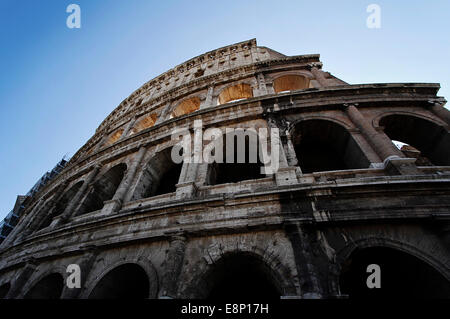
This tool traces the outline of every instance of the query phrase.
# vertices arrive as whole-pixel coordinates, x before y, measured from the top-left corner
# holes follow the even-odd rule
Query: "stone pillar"
[[[292,245],[296,266],[301,287],[302,297],[304,299],[320,299],[323,295],[323,290],[320,284],[320,281],[317,270],[314,264],[312,254],[311,237],[304,228],[305,226],[300,224],[297,222],[286,222],[285,229],[287,235]]]
[[[405,158],[402,152],[398,150],[386,134],[377,132],[369,122],[363,116],[356,107],[359,104],[344,104],[347,114],[351,120],[359,129],[369,143],[383,161],[384,167],[389,174],[396,175],[406,175],[417,174],[420,172],[414,164],[417,159],[409,158]]]
[[[160,113],[154,125],[160,124],[162,122],[166,121],[167,118],[172,107],[172,101],[170,101],[170,102],[166,104]]]
[[[98,250],[96,246],[88,246],[83,249],[84,253],[83,257],[76,263],[79,265],[81,272],[81,288],[69,288],[65,285],[61,295],[61,299],[77,299],[84,288],[85,288],[87,279],[98,254]]]
[[[136,121],[136,117],[134,117],[134,118],[130,120],[124,129],[122,135],[119,140],[121,140],[125,139],[128,135],[130,131],[133,127]]]
[[[443,99],[435,99],[437,100],[432,100],[428,101],[430,105],[430,110],[437,116],[444,121],[450,126],[450,111],[445,108],[444,106],[447,100]]]
[[[257,79],[259,90],[259,95],[264,95],[268,94],[268,91],[266,86],[264,74],[260,72],[258,73],[257,74]]]
[[[127,170],[125,176],[121,182],[111,201],[112,207],[108,208],[113,212],[118,212],[121,208],[125,197],[136,174],[137,169],[140,165],[146,153],[147,149],[143,146],[142,146],[137,153],[134,158],[131,162],[130,166]],[[106,204],[104,208],[107,206]]]
[[[322,71],[320,70],[322,67],[322,63],[318,62],[316,62],[308,64],[308,67],[315,78],[319,84],[323,87],[329,86],[328,85],[327,80],[324,75]]]
[[[18,297],[24,291],[22,291],[25,285],[28,281],[36,269],[36,263],[34,259],[28,259],[25,263],[25,265],[23,269],[17,277],[15,281],[13,283],[8,293],[5,297],[5,299],[14,299]]]
[[[160,299],[172,299],[177,298],[177,292],[179,277],[182,269],[185,252],[186,244],[186,237],[181,234],[175,234],[170,237],[169,242],[169,248],[167,252],[165,260],[162,267],[165,271],[162,277],[161,287],[160,291],[158,295]]]
[[[74,197],[69,203],[63,213],[59,218],[57,225],[64,223],[70,219],[73,215],[75,212],[76,207],[78,206],[80,201],[82,197],[85,193],[87,189],[97,175],[100,170],[101,166],[97,164],[89,174],[77,193]]]
[[[295,150],[295,148],[292,141],[292,137],[290,133],[291,132],[286,132],[286,142],[285,146],[286,156],[289,166],[298,166],[299,164]]]
[[[206,97],[203,103],[201,104],[200,109],[204,109],[212,106],[213,93],[214,89],[214,85],[210,85],[207,92]]]
[[[354,124],[355,126],[359,128],[361,132],[373,148],[381,159],[384,160],[392,156],[403,157],[403,155],[395,146],[389,138],[384,133],[380,133],[376,131],[374,127],[369,123],[359,111],[356,106],[359,104],[344,104],[346,113]]]

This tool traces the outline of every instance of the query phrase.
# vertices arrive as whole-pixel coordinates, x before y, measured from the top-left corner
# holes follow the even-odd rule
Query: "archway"
[[[9,291],[11,286],[9,283],[6,283],[0,286],[0,299],[4,299]]]
[[[208,168],[207,180],[207,184],[214,185],[228,183],[235,183],[241,181],[262,178],[266,176],[260,172],[263,165],[259,157],[259,147],[260,149],[259,139],[256,131],[237,129],[234,133],[230,133],[223,135],[223,155],[222,162],[219,163],[215,162],[210,164]],[[228,154],[226,153],[232,149],[232,153]],[[226,147],[228,143],[229,148]]]
[[[260,300],[264,300],[271,299],[275,300],[280,298],[281,294],[281,288],[271,268],[263,261],[258,257],[251,254],[243,253],[232,253],[224,256],[217,262],[215,263],[213,268],[205,277],[205,285],[208,289],[207,296],[208,299],[221,299],[240,298]]]
[[[274,91],[277,93],[296,90],[305,89],[309,88],[309,79],[303,76],[297,75],[287,75],[276,78],[273,83]]]
[[[24,299],[60,299],[64,284],[64,280],[62,275],[58,273],[54,273],[49,275],[48,275],[42,279],[30,289],[24,297]]]
[[[340,278],[340,286],[342,294],[347,294],[351,298],[450,298],[450,283],[436,270],[431,266],[420,259],[414,256],[396,249],[385,247],[372,247],[357,250],[344,262]],[[366,282],[368,277],[371,273],[367,273],[367,267],[372,264],[379,265],[381,276],[381,288],[368,288]]]
[[[200,98],[198,97],[193,97],[184,100],[179,104],[177,106],[173,111],[171,114],[171,118],[177,117],[180,116],[191,113],[199,109],[200,107]]]
[[[80,215],[99,210],[103,208],[105,201],[112,199],[124,176],[127,166],[126,164],[122,163],[115,166],[108,171],[97,180],[94,184],[82,205],[81,206],[78,214]]]
[[[327,120],[319,120],[314,119],[302,121],[295,126],[293,137],[293,141],[298,161],[303,173],[310,173],[314,172],[353,169],[369,167],[370,162],[350,133],[342,126],[334,122]]]
[[[168,148],[156,154],[147,164],[144,169],[137,185],[131,200],[135,200],[168,193],[175,192],[179,180],[182,167],[182,163],[174,163],[171,157],[171,148]]]
[[[96,285],[91,292],[88,298],[91,299],[145,299],[149,297],[149,279],[144,269],[136,264],[128,263],[119,266],[108,272]]]
[[[379,123],[380,126],[384,127],[384,132],[388,135],[391,140],[399,141],[410,145],[421,152],[416,156],[418,157],[423,156],[435,165],[450,165],[450,133],[443,127],[429,120],[410,115],[398,114],[391,115],[388,115],[382,118]]]
[[[245,99],[253,97],[253,91],[250,85],[245,83],[241,83],[236,85],[225,88],[220,94],[218,98],[218,103],[219,105],[243,99]]]
[[[121,137],[124,131],[124,129],[120,129],[111,134],[111,135],[108,139],[105,144],[105,146],[108,146],[113,144],[118,141]]]
[[[151,127],[156,123],[157,117],[156,113],[153,113],[139,120],[133,127],[129,135],[132,135]]]
[[[67,190],[52,209],[48,216],[47,216],[39,227],[38,230],[48,227],[50,225],[54,218],[60,215],[64,212],[64,210],[72,199],[77,193],[84,181],[80,181],[74,185],[68,190]]]

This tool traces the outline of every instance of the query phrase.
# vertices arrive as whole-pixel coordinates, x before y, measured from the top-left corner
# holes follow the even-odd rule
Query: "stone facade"
[[[16,227],[0,246],[0,298],[99,298],[122,297],[149,298],[208,298],[245,295],[275,298],[337,298],[402,294],[423,297],[450,297],[450,113],[443,107],[445,100],[437,96],[439,84],[410,83],[350,85],[323,70],[318,55],[286,56],[268,48],[258,46],[254,39],[215,50],[192,59],[149,81],[123,101],[101,124],[94,135],[72,158],[62,173],[34,196]],[[280,169],[273,175],[252,177],[247,168],[200,163],[174,164],[170,159],[171,133],[180,126],[193,130],[194,120],[202,120],[204,127],[278,128],[281,136]],[[383,293],[363,290],[367,275],[361,277],[361,267],[377,262],[386,272]],[[81,271],[81,288],[69,289],[65,283],[69,264],[79,264]],[[391,140],[409,144],[402,152]]]

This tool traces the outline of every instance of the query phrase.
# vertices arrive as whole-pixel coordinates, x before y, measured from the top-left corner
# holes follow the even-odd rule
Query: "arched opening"
[[[62,214],[67,206],[71,200],[77,193],[84,181],[80,181],[74,185],[68,190],[67,190],[56,204],[52,209],[48,215],[43,221],[41,225],[39,226],[38,230],[48,227],[50,225],[54,218]]]
[[[80,208],[78,216],[84,214],[102,209],[104,205],[104,202],[112,199],[124,176],[127,166],[126,164],[122,163],[115,166],[108,171],[103,175],[94,183],[87,196]]]
[[[363,168],[369,167],[370,162],[364,153],[348,131],[343,127],[331,121],[325,120],[306,120],[297,124],[294,130],[293,139],[295,150],[299,164],[303,173]]]
[[[204,284],[208,292],[206,298],[223,300],[233,298],[240,298],[260,300],[275,300],[280,298],[281,294],[281,290],[272,270],[267,264],[260,259],[252,255],[243,253],[237,253],[224,256],[219,261],[214,264],[214,267],[206,276]]]
[[[165,150],[158,153],[148,162],[143,171],[132,197],[132,200],[140,199],[168,193],[175,192],[180,176],[183,163],[174,163],[171,157],[171,147]]]
[[[309,79],[303,76],[297,75],[287,75],[276,78],[273,83],[274,91],[277,93],[296,90],[305,89],[309,88],[310,83]]]
[[[108,146],[113,144],[118,141],[121,137],[124,131],[124,129],[120,129],[116,131],[110,136],[105,144],[105,146]]]
[[[384,247],[373,247],[356,250],[343,265],[340,280],[341,294],[347,294],[351,298],[449,298],[450,294],[450,283],[436,270],[431,266],[420,259],[407,253],[395,249]],[[374,271],[367,272],[367,267],[372,264],[377,264],[380,268],[380,280],[381,288],[368,288],[367,283],[367,279]]]
[[[145,299],[149,297],[149,279],[144,269],[136,264],[128,263],[119,266],[110,271],[99,281],[91,292],[88,298],[91,299]]]
[[[253,91],[250,85],[245,83],[241,83],[236,85],[225,88],[220,94],[218,98],[218,103],[219,105],[243,99],[245,99],[253,97]]]
[[[11,286],[10,283],[6,283],[0,286],[0,299],[4,299],[9,291]]]
[[[413,116],[400,114],[396,114],[392,115],[388,115],[382,118],[379,123],[380,126],[384,127],[384,132],[388,135],[391,140],[398,141],[408,144],[418,150],[421,154],[416,154],[417,158],[423,158],[435,165],[450,165],[450,133],[442,126],[436,124],[428,120]]]
[[[154,125],[157,119],[157,117],[156,113],[153,113],[149,115],[138,121],[131,130],[129,135],[132,135],[151,127]]]
[[[200,107],[200,98],[198,97],[193,97],[184,100],[175,108],[171,114],[170,118],[172,118],[180,116],[191,113],[199,109]]]
[[[262,178],[266,176],[260,172],[263,165],[259,157],[259,147],[260,149],[258,135],[248,130],[235,130],[235,133],[230,133],[223,136],[223,157],[221,162],[217,163],[218,162],[211,163],[208,167],[207,180],[207,184],[214,185],[228,183],[235,183],[241,181]],[[232,140],[232,144],[227,143],[227,139]],[[233,153],[226,155],[230,150]],[[227,144],[229,144],[230,148],[227,148]]]
[[[60,299],[64,284],[64,280],[61,274],[57,273],[54,273],[47,276],[42,279],[31,289],[27,293],[24,297],[24,299]]]

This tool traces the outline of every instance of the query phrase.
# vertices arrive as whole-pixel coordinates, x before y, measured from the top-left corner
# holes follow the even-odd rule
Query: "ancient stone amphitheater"
[[[318,55],[286,56],[266,47],[259,47],[254,39],[208,52],[179,65],[146,83],[127,98],[101,123],[94,135],[73,157],[61,173],[33,197],[16,227],[0,246],[0,298],[227,298],[243,296],[257,298],[325,298],[410,296],[415,297],[450,297],[450,112],[444,108],[445,100],[437,95],[439,84],[409,83],[349,84],[324,71]],[[195,120],[202,120],[203,128],[279,128],[281,142],[278,172],[270,175],[261,175],[259,163],[174,163],[171,159],[172,131],[187,126],[192,134]],[[381,268],[381,288],[367,289],[367,267],[375,263]],[[75,263],[81,268],[81,288],[69,288],[67,266]]]

